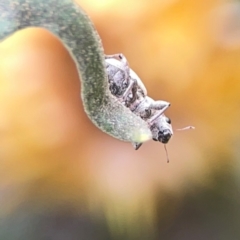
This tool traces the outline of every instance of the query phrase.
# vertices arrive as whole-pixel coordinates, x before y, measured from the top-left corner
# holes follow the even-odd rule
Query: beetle
[[[147,122],[152,133],[152,139],[156,141],[162,142],[164,144],[168,143],[173,133],[170,119],[166,117],[163,113],[170,105],[168,102],[160,100],[156,101],[151,98],[147,96],[147,92],[146,88],[141,80],[138,76],[129,66],[128,62],[123,54],[115,54],[113,55],[106,55],[105,58],[106,71],[108,76],[109,88],[112,94],[135,114],[140,117]],[[133,145],[136,150],[141,147],[142,143],[135,143],[134,141]]]

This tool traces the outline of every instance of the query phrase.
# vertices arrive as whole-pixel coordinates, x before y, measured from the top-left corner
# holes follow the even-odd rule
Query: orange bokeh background
[[[6,229],[12,224],[11,220],[25,212],[29,214],[40,213],[44,216],[50,212],[54,215],[64,210],[90,216],[98,223],[105,223],[112,236],[137,236],[144,233],[143,239],[154,239],[164,235],[166,239],[219,239],[216,234],[220,231],[225,238],[238,239],[240,232],[235,225],[240,216],[237,212],[239,195],[239,143],[240,130],[239,126],[240,78],[240,2],[223,0],[195,1],[183,0],[159,1],[133,0],[111,1],[77,0],[84,10],[88,13],[101,37],[106,54],[123,53],[127,58],[132,69],[140,76],[152,98],[166,100],[172,104],[166,115],[171,118],[174,129],[189,125],[197,127],[194,131],[176,132],[167,146],[170,160],[168,165],[162,143],[150,141],[146,143],[136,152],[129,143],[121,142],[103,133],[93,125],[84,112],[80,97],[80,84],[76,68],[68,52],[57,38],[44,29],[28,29],[19,32],[0,43],[0,189],[1,215]],[[203,222],[207,221],[211,238],[206,235],[206,229],[199,219],[198,210],[202,215]],[[192,209],[198,209],[197,214],[188,216],[189,210],[186,204]],[[221,223],[216,223],[215,218],[208,218],[211,211],[213,216],[224,219]],[[197,234],[192,223],[196,221],[201,225]],[[223,230],[222,226],[230,221],[236,222]],[[206,192],[213,197],[208,199]],[[216,204],[219,208],[210,208]],[[224,213],[219,209],[228,209]],[[181,225],[184,219],[186,223]],[[99,239],[95,237],[87,239]]]

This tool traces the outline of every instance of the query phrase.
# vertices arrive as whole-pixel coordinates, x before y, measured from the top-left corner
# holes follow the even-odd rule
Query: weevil
[[[105,55],[105,61],[109,84],[109,88],[111,92],[114,96],[134,113],[140,117],[147,122],[152,133],[152,139],[166,144],[170,139],[173,134],[171,123],[170,119],[166,117],[163,113],[170,105],[168,102],[160,100],[156,101],[151,98],[147,96],[147,92],[146,88],[141,80],[138,76],[129,66],[128,62],[123,54],[116,54],[112,55]],[[135,149],[139,149],[142,143],[132,143]]]

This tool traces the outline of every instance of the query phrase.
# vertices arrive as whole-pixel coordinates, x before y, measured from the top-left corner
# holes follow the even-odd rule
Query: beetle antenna
[[[181,131],[187,130],[194,129],[196,128],[194,126],[188,126],[183,128],[177,129],[174,130]]]
[[[167,159],[167,163],[169,163],[169,158],[167,148],[165,143],[164,146],[164,147]]]

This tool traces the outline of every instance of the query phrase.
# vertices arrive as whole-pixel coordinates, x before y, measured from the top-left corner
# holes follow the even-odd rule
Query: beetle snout
[[[159,141],[165,144],[168,143],[168,142],[170,139],[172,135],[172,132],[168,129],[166,129],[162,131],[159,131],[158,136],[158,141]]]

